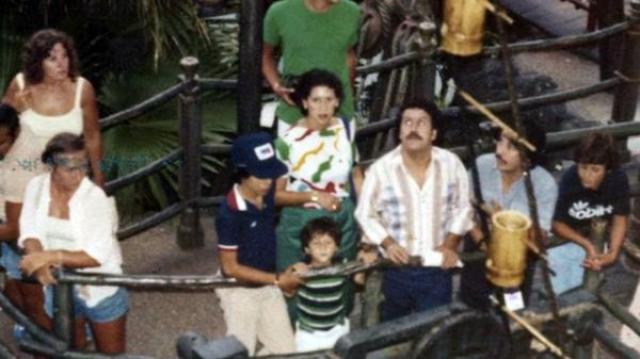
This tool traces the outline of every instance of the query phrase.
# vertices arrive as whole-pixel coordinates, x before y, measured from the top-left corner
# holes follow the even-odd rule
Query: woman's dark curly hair
[[[27,82],[31,84],[37,84],[42,82],[44,77],[44,73],[42,61],[49,57],[49,53],[58,42],[66,49],[69,60],[69,78],[75,80],[79,74],[79,65],[77,53],[72,38],[65,33],[54,29],[45,29],[34,33],[26,43],[23,49],[22,59],[23,61],[23,72]]]
[[[615,142],[613,138],[610,134],[598,133],[592,133],[582,139],[575,150],[574,156],[574,160],[576,163],[604,165],[607,170],[616,169],[619,165],[619,154],[616,148]]]
[[[335,95],[338,99],[339,104],[341,103],[344,97],[344,92],[339,78],[332,72],[320,69],[313,69],[302,74],[299,78],[296,86],[295,91],[292,95],[292,99],[304,115],[307,116],[307,111],[304,107],[303,100],[308,99],[313,89],[318,86],[325,86],[330,88],[334,91]]]

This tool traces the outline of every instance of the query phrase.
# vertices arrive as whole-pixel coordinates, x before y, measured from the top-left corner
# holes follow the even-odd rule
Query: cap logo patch
[[[256,156],[260,161],[266,160],[273,157],[274,155],[274,151],[272,145],[269,143],[265,143],[265,144],[258,146],[254,149]]]

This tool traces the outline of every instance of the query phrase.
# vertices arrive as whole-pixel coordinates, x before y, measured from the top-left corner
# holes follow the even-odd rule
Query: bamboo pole
[[[491,301],[497,306],[512,319],[519,324],[529,332],[544,345],[554,354],[559,357],[565,359],[571,359],[570,357],[564,354],[561,348],[556,345],[547,338],[543,334],[530,324],[526,320],[504,306],[500,304],[494,296],[490,296]]]
[[[498,126],[503,129],[503,133],[514,140],[518,142],[524,146],[531,151],[536,151],[536,147],[529,142],[524,138],[518,135],[518,133],[509,126],[498,117],[494,114],[486,107],[467,92],[462,90],[458,90],[461,97],[480,112],[484,115],[492,122]]]
[[[483,4],[484,8],[506,22],[510,25],[514,24],[514,20],[510,17],[503,11],[499,11],[493,4],[488,1],[484,1]]]

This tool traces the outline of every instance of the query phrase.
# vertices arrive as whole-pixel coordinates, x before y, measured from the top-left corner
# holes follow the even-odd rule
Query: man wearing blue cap
[[[217,289],[217,293],[227,326],[227,335],[234,335],[247,347],[250,357],[254,355],[256,345],[258,340],[262,345],[259,355],[280,354],[295,351],[294,338],[282,292],[293,294],[302,280],[290,270],[276,274],[276,251],[274,193],[273,180],[287,173],[287,167],[276,158],[270,135],[262,132],[241,136],[233,142],[231,153],[231,158],[234,168],[234,185],[219,209],[216,219],[219,258],[224,275],[234,278],[247,286]]]

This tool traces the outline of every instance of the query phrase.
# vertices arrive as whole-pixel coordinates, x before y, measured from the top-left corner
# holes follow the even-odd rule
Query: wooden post
[[[619,68],[622,49],[622,35],[615,35],[605,39],[600,42],[599,50],[600,80],[608,79],[614,76],[615,69]],[[598,28],[605,28],[620,22],[624,21],[625,16],[624,11],[624,0],[599,0],[596,5],[596,9],[598,16]]]
[[[624,48],[622,64],[617,74],[624,81],[616,89],[613,107],[612,119],[617,122],[628,122],[633,121],[636,112],[639,99],[640,73],[640,0],[631,0],[630,20],[631,24],[626,32],[624,42]]]
[[[417,49],[422,55],[422,60],[414,64],[415,76],[410,94],[413,96],[421,96],[433,100],[435,96],[434,90],[435,86],[436,70],[436,64],[428,59],[435,51],[433,42],[436,35],[436,25],[429,20],[425,18],[418,26],[419,37],[418,37],[415,45]]]
[[[380,315],[379,308],[382,301],[384,300],[382,292],[382,288],[383,272],[379,270],[375,270],[370,272],[366,279],[364,292],[362,294],[362,305],[360,323],[361,328],[370,328],[380,323]]]
[[[603,253],[604,245],[606,241],[607,227],[607,221],[600,219],[593,219],[591,225],[590,240],[598,253]],[[585,276],[583,284],[584,288],[592,292],[596,292],[603,278],[602,272],[586,269]]]
[[[69,346],[73,344],[74,317],[73,296],[73,284],[59,283],[53,286],[53,310],[54,334]]]
[[[262,0],[242,0],[241,5],[239,43],[239,63],[238,86],[236,90],[237,96],[237,128],[239,134],[249,133],[259,129],[259,119],[261,108],[262,77],[261,73],[262,45],[262,21],[264,5]]]
[[[196,202],[201,196],[201,118],[200,87],[198,81],[197,71],[200,61],[194,57],[183,57],[180,62],[183,72],[181,80],[187,84],[180,96],[180,140],[183,151],[180,182],[180,188],[182,200],[186,205],[182,212],[177,232],[177,242],[181,249],[201,248],[204,244],[203,237],[203,230],[200,222],[199,211]]]

